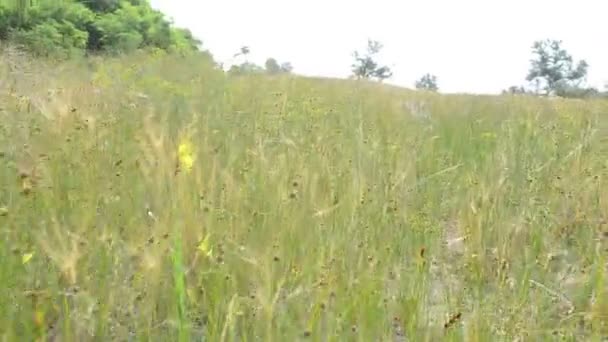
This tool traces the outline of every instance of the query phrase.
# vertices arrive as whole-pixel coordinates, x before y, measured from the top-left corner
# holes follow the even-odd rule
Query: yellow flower
[[[36,310],[34,314],[34,323],[35,323],[37,327],[41,327],[44,325],[45,321],[45,314],[43,311],[37,310]]]
[[[213,251],[210,247],[209,245],[209,241],[210,235],[207,235],[199,244],[197,248],[200,251],[208,257],[212,257],[213,255]]]
[[[191,171],[195,160],[193,151],[193,147],[191,143],[187,141],[183,141],[178,147],[178,156],[180,167],[187,172]]]
[[[34,254],[35,253],[24,253],[22,257],[22,263],[25,264],[26,264],[33,258]]]

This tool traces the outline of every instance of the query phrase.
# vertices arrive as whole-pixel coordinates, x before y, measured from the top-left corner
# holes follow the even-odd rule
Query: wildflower
[[[36,310],[34,314],[34,323],[35,323],[37,327],[41,327],[44,325],[45,321],[45,314],[43,311],[37,310]]]
[[[183,169],[189,173],[192,169],[195,160],[193,151],[193,147],[191,143],[187,141],[183,141],[178,147],[178,160],[180,169]]]
[[[207,235],[199,244],[197,248],[200,251],[208,257],[212,257],[213,255],[213,251],[210,247],[209,245],[209,241],[210,235]]]
[[[26,264],[33,258],[34,254],[35,253],[24,253],[22,257],[22,263],[25,264]]]

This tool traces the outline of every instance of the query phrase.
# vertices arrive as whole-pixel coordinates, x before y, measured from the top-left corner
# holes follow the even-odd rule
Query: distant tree
[[[239,65],[232,65],[230,69],[229,68],[228,73],[234,75],[238,75],[262,73],[266,70],[262,67],[253,63],[247,62],[245,62]]]
[[[357,51],[353,52],[353,56],[355,60],[352,66],[352,71],[355,77],[364,79],[375,78],[381,81],[392,77],[392,70],[387,66],[379,66],[376,57],[384,46],[380,42],[372,40],[368,40],[367,49],[363,54]]]
[[[376,68],[372,76],[381,82],[386,79],[391,78],[393,74],[391,70],[388,66],[383,66]]]
[[[510,95],[525,94],[529,92],[522,86],[512,86],[507,89],[502,91],[502,94],[512,94]]]
[[[275,58],[268,58],[265,63],[265,69],[267,73],[272,74],[287,73],[291,73],[293,69],[291,63],[287,62],[280,64],[279,64]]]
[[[265,69],[267,73],[272,74],[277,74],[281,72],[281,67],[275,58],[268,58],[265,63]]]
[[[591,98],[600,96],[601,92],[597,89],[592,87],[583,87],[571,85],[566,84],[561,86],[555,91],[555,95],[562,97],[571,98]]]
[[[235,58],[241,56],[246,56],[250,54],[250,48],[248,46],[244,46],[240,48],[239,52],[236,53],[233,57]]]
[[[570,92],[575,88],[579,88],[581,84],[587,76],[588,65],[585,60],[579,61],[575,67],[572,56],[562,47],[562,41],[549,39],[533,42],[532,51],[534,56],[531,61],[531,65],[526,80],[535,84],[537,88],[537,92],[543,91],[544,95],[550,95],[560,93],[562,94]]]
[[[423,75],[420,79],[416,81],[415,85],[416,89],[423,90],[431,91],[435,92],[438,91],[437,78],[435,75],[433,75],[426,73],[428,74]]]
[[[285,62],[280,65],[281,72],[286,73],[291,73],[293,71],[293,67],[291,63],[289,62]]]
[[[239,68],[241,64],[242,65],[249,63],[248,60],[248,56],[251,52],[249,47],[247,46],[242,46],[239,50],[239,51],[234,54],[233,57],[234,60],[240,60],[242,61],[238,64],[234,64],[231,68],[231,70],[235,68]]]
[[[240,75],[256,73],[262,73],[268,70],[263,67],[249,61],[247,56],[252,52],[248,46],[242,46],[237,53],[233,54],[233,58],[241,57],[241,62],[232,65],[228,71],[229,74],[234,75]],[[275,59],[274,63],[270,61],[271,64],[278,64]],[[266,63],[268,65],[268,59]],[[275,66],[271,66],[272,69]]]

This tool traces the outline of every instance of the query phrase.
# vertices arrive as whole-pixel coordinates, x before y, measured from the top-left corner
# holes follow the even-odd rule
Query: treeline
[[[547,39],[535,41],[532,47],[532,56],[528,73],[525,78],[528,84],[520,86],[512,86],[502,92],[504,94],[540,96],[556,96],[570,98],[608,98],[608,83],[603,92],[593,87],[585,86],[589,65],[585,60],[581,60],[576,63],[571,55],[562,45],[562,40]],[[381,82],[393,75],[390,67],[379,64],[377,57],[383,46],[380,42],[369,39],[367,46],[367,50],[363,52],[356,51],[353,53],[354,61],[352,65],[352,77],[359,79],[375,79]],[[435,92],[439,90],[437,76],[427,73],[415,82],[415,89]]]
[[[94,53],[124,53],[144,48],[155,48],[173,52],[189,52],[198,50],[201,44],[187,29],[174,28],[172,24],[160,11],[153,9],[147,0],[0,0],[0,41],[9,42],[19,45],[37,56],[65,58]]]

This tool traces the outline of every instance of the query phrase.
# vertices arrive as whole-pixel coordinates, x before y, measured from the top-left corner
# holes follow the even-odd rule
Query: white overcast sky
[[[233,61],[232,57],[243,45],[251,48],[250,60],[263,65],[266,58],[273,57],[280,62],[291,61],[296,73],[306,75],[336,77],[349,77],[353,50],[364,48],[368,37],[383,42],[382,61],[393,68],[394,74],[389,83],[410,87],[423,74],[429,72],[437,75],[440,89],[447,92],[497,93],[511,85],[524,85],[531,55],[530,47],[535,40],[548,38],[564,40],[564,46],[573,56],[575,60],[584,59],[590,64],[588,84],[602,89],[608,78],[608,0],[348,0],[151,0],[152,5],[163,12],[179,26],[189,28],[217,60],[228,65]]]

